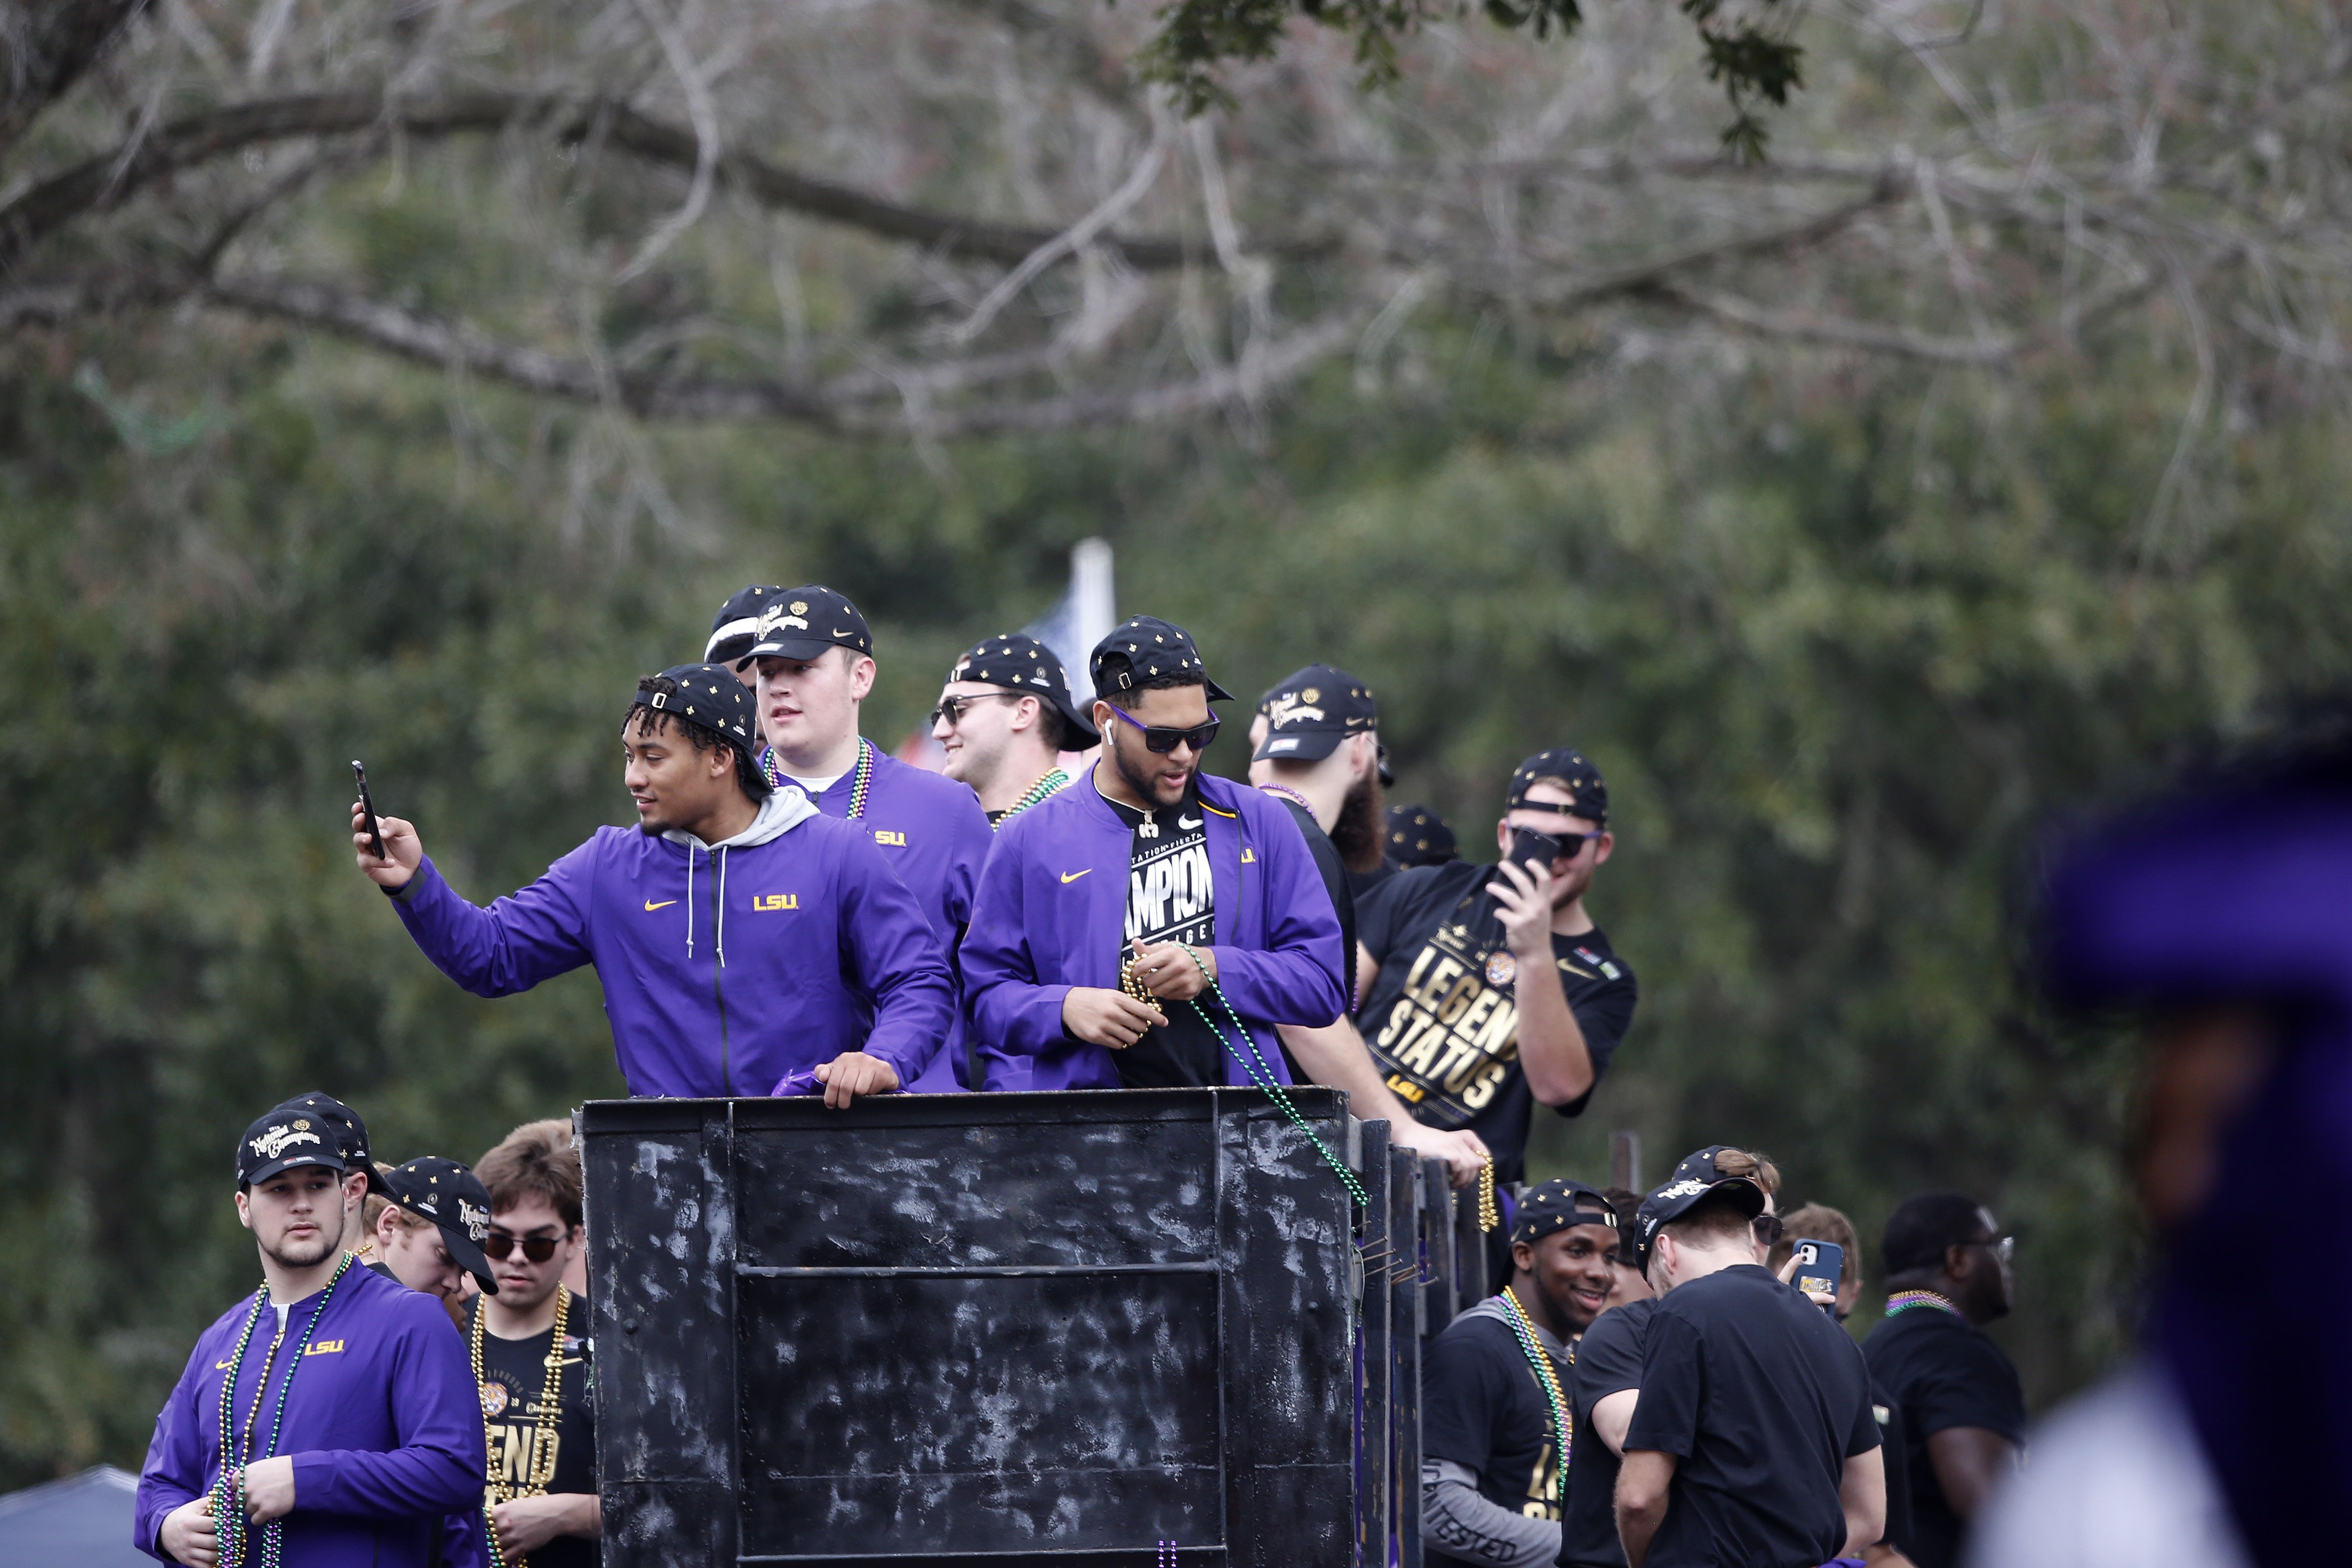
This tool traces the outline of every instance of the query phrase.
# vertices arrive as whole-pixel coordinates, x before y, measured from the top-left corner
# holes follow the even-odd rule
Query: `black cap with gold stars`
[[[768,606],[787,591],[778,586],[751,585],[739,590],[725,601],[715,616],[704,655],[705,661],[733,665],[745,657],[758,639],[761,618]]]
[[[1370,689],[1352,675],[1329,664],[1317,664],[1303,667],[1277,683],[1262,697],[1258,711],[1267,719],[1267,730],[1252,760],[1315,761],[1327,757],[1349,736],[1376,728],[1377,710]]]
[[[1386,853],[1403,867],[1441,864],[1459,859],[1458,842],[1453,830],[1433,810],[1418,803],[1390,807],[1386,812]]]
[[[1531,1186],[1517,1200],[1510,1241],[1532,1241],[1562,1229],[1587,1224],[1606,1226],[1615,1232],[1620,1223],[1613,1207],[1599,1190],[1570,1178],[1554,1178]]]
[[[366,1172],[369,1191],[383,1194],[388,1191],[373,1164],[368,1130],[357,1112],[341,1101],[322,1092],[313,1091],[289,1097],[272,1109],[271,1117],[278,1117],[281,1113],[302,1116],[330,1132],[346,1170]]]
[[[642,677],[628,709],[633,716],[638,708],[652,709],[701,729],[739,750],[746,758],[755,758],[758,743],[756,711],[751,692],[725,666],[712,663],[675,666],[656,675]]]
[[[1096,646],[1089,658],[1089,673],[1097,696],[1109,699],[1156,678],[1198,679],[1204,686],[1209,701],[1233,701],[1231,694],[1207,676],[1204,664],[1189,634],[1181,628],[1157,618],[1138,616],[1118,626]]]
[[[389,1199],[403,1209],[436,1226],[451,1258],[475,1277],[486,1292],[498,1293],[496,1276],[482,1249],[490,1225],[491,1199],[483,1183],[466,1165],[441,1156],[421,1156],[396,1167],[384,1178]]]
[[[845,596],[825,587],[812,584],[775,591],[764,601],[757,618],[754,641],[746,656],[774,656],[801,661],[812,660],[836,645],[869,656],[872,652],[871,632],[860,611]]]
[[[1075,732],[1073,741],[1063,749],[1076,750],[1094,745],[1100,737],[1088,716],[1078,708],[1070,694],[1064,667],[1051,650],[1036,638],[1015,632],[986,638],[959,657],[946,677],[949,684],[975,683],[999,686],[1049,701]]]
[[[1599,769],[1579,752],[1570,747],[1558,747],[1533,755],[1521,762],[1511,776],[1506,810],[1520,809],[1563,810],[1600,825],[1608,822],[1608,795]],[[1528,802],[1526,790],[1538,779],[1558,779],[1566,782],[1573,802],[1565,808],[1550,802]]]

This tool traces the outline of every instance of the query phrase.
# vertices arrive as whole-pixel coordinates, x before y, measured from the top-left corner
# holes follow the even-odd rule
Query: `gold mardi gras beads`
[[[1494,1231],[1499,1225],[1500,1219],[1496,1198],[1494,1162],[1490,1154],[1483,1160],[1478,1176],[1478,1222],[1481,1232]]]
[[[1160,999],[1150,992],[1135,972],[1135,956],[1130,952],[1123,957],[1119,971],[1120,988],[1124,993],[1139,1001],[1156,1012],[1164,1012]]]

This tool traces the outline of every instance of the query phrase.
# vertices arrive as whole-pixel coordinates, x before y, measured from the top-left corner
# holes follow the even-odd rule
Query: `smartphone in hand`
[[[1533,870],[1539,868],[1548,871],[1562,852],[1562,845],[1555,836],[1525,828],[1514,828],[1511,847],[1505,859]]]
[[[375,810],[373,804],[365,772],[362,762],[355,758],[352,763],[360,803],[363,810],[366,828],[370,837],[372,853],[379,860],[388,859]]]
[[[1797,1265],[1793,1283],[1799,1291],[1809,1295],[1825,1295],[1834,1298],[1838,1292],[1843,1272],[1843,1249],[1841,1245],[1811,1239],[1798,1239],[1792,1247]],[[1834,1312],[1834,1306],[1824,1309]]]

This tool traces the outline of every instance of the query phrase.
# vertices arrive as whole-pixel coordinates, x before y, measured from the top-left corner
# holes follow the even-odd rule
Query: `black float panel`
[[[599,1369],[599,1445],[612,1568],[676,1563],[1137,1563],[1171,1540],[1183,1564],[1345,1563],[1353,1554],[1353,1216],[1346,1195],[1308,1142],[1255,1090],[1196,1090],[1042,1095],[890,1096],[832,1113],[814,1100],[598,1103],[583,1109]],[[1303,1088],[1292,1097],[1326,1140],[1347,1153],[1343,1096]]]

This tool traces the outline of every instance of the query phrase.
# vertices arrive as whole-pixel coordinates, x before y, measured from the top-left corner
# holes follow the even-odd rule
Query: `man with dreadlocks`
[[[903,1087],[937,1051],[950,1024],[954,996],[941,947],[923,913],[865,831],[820,814],[798,788],[774,789],[755,764],[752,695],[722,664],[688,664],[641,679],[622,727],[625,780],[639,812],[638,830],[605,826],[528,887],[483,909],[458,896],[438,874],[410,822],[383,818],[383,857],[374,855],[363,815],[354,809],[353,839],[359,868],[385,891],[417,945],[445,974],[478,996],[508,996],[588,963],[597,967],[620,1068],[633,1094],[665,1097],[824,1092],[830,1106]]]
[[[449,1517],[477,1505],[485,1462],[483,1430],[463,1344],[439,1303],[361,1265],[341,1245],[364,1189],[349,1170],[334,1129],[296,1106],[280,1106],[252,1124],[237,1144],[236,1209],[257,1244],[264,1283],[201,1334],[178,1384],[159,1415],[136,1496],[134,1542],[152,1557],[197,1568],[426,1568],[435,1562]]]

